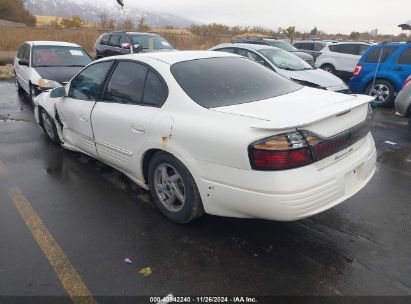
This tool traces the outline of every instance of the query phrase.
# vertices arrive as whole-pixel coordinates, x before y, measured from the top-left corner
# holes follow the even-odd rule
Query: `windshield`
[[[294,52],[299,50],[295,48],[295,47],[285,42],[281,41],[271,41],[270,43],[271,45],[282,49],[289,52]]]
[[[259,64],[244,58],[238,57],[220,57],[194,60],[177,63],[171,67],[171,71],[174,77],[182,88],[190,98],[205,108],[210,108],[234,105],[256,101],[271,98],[289,93],[298,90],[301,86],[283,77]]]
[[[89,64],[92,60],[85,50],[80,47],[56,46],[34,46],[32,53],[32,65],[36,67],[61,67],[74,66],[83,67]]]
[[[143,49],[152,50],[164,49],[173,50],[174,48],[170,43],[160,36],[146,35],[133,35],[135,36],[131,36],[132,44],[139,44],[141,45]]]
[[[309,70],[314,69],[310,65],[300,58],[290,53],[280,49],[264,49],[258,51],[264,55],[267,59],[277,67],[281,69],[288,70],[296,71],[303,70]]]

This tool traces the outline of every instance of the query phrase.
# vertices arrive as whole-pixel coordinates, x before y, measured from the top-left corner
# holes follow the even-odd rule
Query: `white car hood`
[[[288,70],[278,69],[277,72],[281,75],[286,77],[286,78],[298,80],[315,84],[322,87],[322,88],[326,88],[334,91],[333,87],[337,89],[334,90],[340,90],[349,89],[346,85],[341,79],[334,75],[321,69],[316,69],[296,71],[292,71]]]
[[[222,107],[214,108],[212,110],[220,112],[250,117],[259,119],[261,121],[255,123],[252,127],[266,129],[285,129],[296,128],[314,123],[324,119],[344,113],[352,109],[363,105],[372,101],[373,97],[362,95],[350,95],[337,93],[323,90],[305,87],[297,91],[281,96],[254,102]]]

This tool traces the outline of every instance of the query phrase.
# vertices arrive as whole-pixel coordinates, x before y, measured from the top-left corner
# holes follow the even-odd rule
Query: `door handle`
[[[401,67],[396,67],[398,68],[394,68],[394,71],[400,71],[401,72],[405,70]]]
[[[83,114],[81,115],[80,116],[80,120],[83,122],[87,122],[88,121],[87,116],[88,115]]]
[[[141,126],[137,125],[132,125],[131,128],[132,132],[136,133],[137,134],[145,134],[145,128]]]

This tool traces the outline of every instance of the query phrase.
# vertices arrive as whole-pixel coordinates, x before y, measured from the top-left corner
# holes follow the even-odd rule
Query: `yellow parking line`
[[[38,244],[56,273],[60,281],[68,293],[74,303],[83,303],[92,304],[97,303],[89,290],[63,251],[44,224],[39,216],[33,209],[29,201],[24,196],[20,189],[18,187],[14,187],[9,190],[9,195]]]
[[[7,173],[7,169],[4,164],[0,161],[0,177],[3,176],[5,176]]]

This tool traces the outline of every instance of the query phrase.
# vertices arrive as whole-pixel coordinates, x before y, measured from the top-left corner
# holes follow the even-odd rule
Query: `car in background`
[[[66,42],[48,41],[27,41],[22,45],[14,59],[15,84],[19,93],[26,92],[32,101],[41,91],[60,86],[66,83],[84,67],[93,61],[91,57],[80,45]]]
[[[250,44],[237,44],[221,44],[209,49],[215,51],[221,51],[236,54],[245,57],[262,65],[284,77],[300,84],[311,87],[343,93],[349,93],[348,87],[341,79],[334,75],[325,71],[313,67],[303,60],[292,53],[284,51],[283,49],[266,45]]]
[[[373,44],[368,43],[358,42],[341,42],[326,45],[321,51],[319,55],[316,60],[315,66],[322,69],[326,70],[328,72],[344,77],[351,76],[357,64],[361,57]]]
[[[97,59],[110,56],[130,54],[143,52],[173,51],[175,48],[171,44],[158,34],[137,32],[116,31],[102,34],[96,41],[95,46],[96,55]]]
[[[308,54],[314,57],[314,62],[319,55],[321,50],[325,48],[329,43],[324,41],[316,40],[304,40],[294,43],[294,45],[292,45],[300,51]]]
[[[140,186],[150,191],[155,205],[167,219],[180,223],[187,223],[206,213],[223,216],[291,221],[311,216],[340,204],[362,189],[372,179],[376,166],[376,149],[370,130],[369,96],[336,94],[332,92],[305,87],[286,79],[256,63],[236,55],[222,52],[198,51],[181,51],[127,55],[104,58],[90,64],[65,86],[36,97],[35,118],[51,141],[68,149],[81,152],[97,158],[124,173]]]
[[[288,52],[290,52],[299,57],[305,61],[312,66],[314,65],[314,60],[313,56],[310,55],[300,51],[290,44],[284,41],[276,39],[266,38],[236,38],[232,40],[232,43],[236,43],[266,45],[277,47],[282,49]]]
[[[356,67],[349,84],[351,90],[356,93],[365,94],[375,97],[375,103],[382,106],[392,106],[396,96],[401,89],[404,82],[411,73],[411,43],[382,43],[371,47],[365,55],[361,58]]]
[[[404,83],[403,88],[399,93],[395,100],[395,103],[396,113],[401,116],[408,119],[408,124],[410,132],[411,132],[411,74],[406,80]]]

